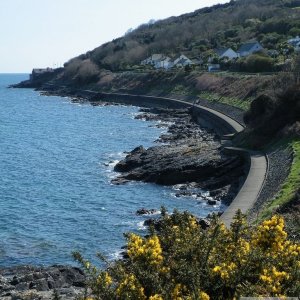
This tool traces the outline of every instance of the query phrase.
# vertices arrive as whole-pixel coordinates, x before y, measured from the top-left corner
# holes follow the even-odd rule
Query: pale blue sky
[[[228,2],[228,0],[114,0],[0,0],[0,73],[13,72],[30,72],[35,67],[52,67],[56,64],[60,65],[73,57],[93,49],[103,43],[123,35],[129,28],[133,28],[152,19],[161,19],[172,16],[176,16],[187,12],[191,12],[199,8],[214,4]]]

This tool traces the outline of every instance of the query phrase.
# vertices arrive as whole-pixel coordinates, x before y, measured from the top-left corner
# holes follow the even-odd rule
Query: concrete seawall
[[[163,97],[148,96],[142,95],[121,94],[109,93],[103,93],[91,91],[81,91],[78,95],[84,97],[88,96],[92,102],[102,101],[111,102],[115,102],[128,105],[134,105],[147,107],[170,108],[191,108],[194,117],[200,125],[213,129],[220,135],[232,134],[241,132],[244,128],[243,126],[231,118],[222,113],[203,106],[175,99]]]

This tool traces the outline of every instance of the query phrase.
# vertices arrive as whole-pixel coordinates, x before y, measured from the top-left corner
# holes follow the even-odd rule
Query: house
[[[219,71],[220,69],[220,64],[208,64],[208,71],[210,72]]]
[[[30,80],[32,80],[39,76],[44,75],[42,74],[50,73],[54,72],[54,69],[50,68],[35,68],[32,70],[32,74],[30,74]]]
[[[199,66],[203,65],[204,61],[202,58],[195,58],[191,60],[193,65],[198,66]]]
[[[164,54],[152,54],[152,55],[141,62],[141,65],[147,65],[149,64],[154,66],[155,64],[156,63],[162,60],[166,57]]]
[[[173,67],[174,63],[172,62],[171,58],[166,56],[167,57],[165,57],[159,61],[156,61],[154,65],[155,68],[157,69],[161,68],[165,69],[169,69]]]
[[[243,57],[248,56],[252,54],[260,51],[264,49],[263,48],[259,42],[255,41],[253,42],[249,42],[242,45],[237,52],[240,57]]]
[[[289,44],[294,47],[296,47],[298,43],[299,45],[300,41],[300,37],[299,36],[295,36],[297,37],[288,40],[288,44]]]
[[[228,58],[226,59],[231,60],[239,57],[239,56],[235,51],[230,48],[218,48],[220,49],[216,49],[215,51],[217,55],[220,59],[224,58]]]
[[[299,53],[300,51],[300,40],[295,46],[295,48],[294,46],[295,51]]]
[[[162,68],[167,69],[169,69],[173,67],[173,63],[170,57],[166,56],[163,54],[154,54],[152,55],[141,62],[141,65],[151,65],[155,68],[158,69]]]
[[[193,65],[193,62],[188,58],[184,55],[181,54],[178,58],[174,60],[174,66],[179,67],[184,67],[188,65]]]

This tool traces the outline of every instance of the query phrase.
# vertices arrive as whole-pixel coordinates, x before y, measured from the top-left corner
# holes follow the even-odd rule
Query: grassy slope
[[[271,216],[275,210],[287,204],[292,201],[295,197],[299,189],[300,185],[300,140],[293,140],[291,141],[285,142],[287,146],[292,147],[293,151],[293,161],[290,172],[288,177],[284,183],[281,190],[273,201],[270,201],[266,206],[261,213],[260,218],[264,219]]]

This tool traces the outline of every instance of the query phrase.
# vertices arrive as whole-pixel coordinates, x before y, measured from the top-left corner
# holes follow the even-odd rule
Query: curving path
[[[231,147],[228,147],[224,149],[232,153],[241,152],[244,154],[249,155],[250,165],[248,175],[245,181],[237,195],[230,205],[221,216],[221,219],[228,228],[237,210],[239,209],[245,214],[251,208],[252,208],[258,197],[264,185],[265,179],[267,175],[268,167],[268,163],[266,155],[264,153],[252,151],[248,151],[244,149]]]

